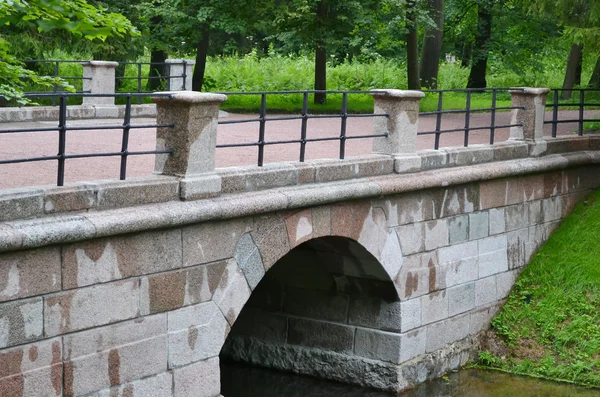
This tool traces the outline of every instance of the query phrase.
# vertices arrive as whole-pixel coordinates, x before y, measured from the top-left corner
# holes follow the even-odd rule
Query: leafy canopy
[[[0,95],[9,100],[14,100],[21,104],[25,104],[29,102],[24,96],[23,90],[27,81],[50,87],[57,84],[68,89],[67,84],[59,79],[37,76],[35,72],[28,70],[12,54],[7,35],[9,29],[35,29],[42,34],[48,34],[55,30],[67,31],[78,38],[84,38],[88,40],[104,40],[110,36],[123,37],[127,35],[138,35],[136,28],[121,14],[107,12],[101,7],[97,8],[89,4],[84,0],[2,0],[0,4],[0,66]]]

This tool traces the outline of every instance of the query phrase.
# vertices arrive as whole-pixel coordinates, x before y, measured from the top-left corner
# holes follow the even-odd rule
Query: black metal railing
[[[575,123],[578,125],[577,130],[577,135],[582,136],[584,132],[585,123],[600,122],[600,118],[592,119],[585,118],[585,110],[591,108],[600,108],[600,89],[587,89],[582,88],[564,89],[551,89],[551,100],[547,101],[546,108],[552,108],[552,120],[544,120],[544,124],[551,124],[552,128],[551,137],[557,137],[558,124],[569,123]],[[563,118],[559,112],[559,108],[564,108],[577,110],[577,118]],[[569,99],[562,99],[559,93],[568,93]],[[573,99],[572,96],[573,92],[578,93]],[[586,102],[589,98],[592,101]]]
[[[125,65],[126,68],[129,65],[133,65],[136,70],[136,76],[116,76],[116,81],[122,81],[120,82],[135,80],[137,80],[136,91],[129,91],[132,92],[136,92],[139,94],[152,92],[143,88],[144,84],[143,83],[144,80],[158,80],[166,82],[165,90],[171,90],[171,81],[175,79],[182,79],[182,87],[185,87],[191,76],[187,76],[187,67],[188,63],[185,59],[178,63],[154,62],[120,62],[120,65]],[[179,75],[172,75],[172,67],[175,65],[182,65],[182,73]],[[166,74],[161,75],[158,71],[156,75],[152,75],[151,70],[154,69],[159,70],[166,69]],[[143,72],[144,66],[148,66],[150,70],[146,76]],[[138,95],[138,104],[140,104],[142,97]]]
[[[144,81],[158,80],[166,82],[166,86],[159,89],[171,90],[171,81],[175,79],[181,79],[184,88],[193,76],[187,76],[187,65],[189,64],[185,59],[178,63],[156,62],[118,62],[120,66],[124,66],[123,76],[115,75],[115,83],[117,87],[127,81],[137,81],[135,89],[124,91],[129,92],[135,92],[140,94],[147,94],[154,91],[144,89]],[[40,74],[44,77],[49,77],[60,78],[68,82],[77,81],[92,80],[88,77],[83,77],[83,68],[82,64],[88,61],[84,60],[22,60],[26,65],[49,64],[53,64],[53,72],[49,74]],[[80,66],[79,75],[61,75],[61,67],[63,65],[74,64]],[[171,67],[181,65],[182,69],[181,74],[173,75]],[[52,106],[56,106],[59,95],[51,96],[52,102]],[[166,70],[165,75],[158,72],[155,76],[151,72],[152,69],[161,70]],[[132,66],[134,69],[133,75],[127,75],[127,68]],[[54,85],[52,92],[56,93],[61,91],[60,86]],[[141,105],[143,95],[136,96],[137,103]],[[78,90],[77,93],[89,93],[89,91]],[[144,74],[146,65],[149,68],[148,73]]]
[[[435,135],[434,146],[434,150],[439,150],[440,144],[440,139],[442,134],[462,132],[464,135],[463,146],[468,148],[469,144],[470,131],[490,130],[489,142],[492,146],[495,142],[495,134],[497,129],[516,127],[524,125],[522,123],[514,124],[496,124],[496,117],[497,111],[505,111],[519,109],[524,109],[523,107],[505,106],[497,106],[498,97],[498,93],[503,92],[508,92],[508,88],[491,88],[489,89],[461,89],[439,90],[424,90],[425,94],[438,94],[437,111],[432,111],[420,112],[419,116],[432,115],[436,115],[436,126],[435,130],[425,131],[420,131],[416,134],[420,136],[427,135]],[[444,110],[444,93],[464,93],[466,96],[464,109],[458,109]],[[442,129],[443,114],[464,114],[464,127],[446,129]],[[473,93],[488,93],[491,92],[491,107],[475,108],[471,106]],[[490,113],[490,124],[482,126],[471,126],[471,117],[473,113]]]
[[[127,161],[129,156],[168,154],[173,152],[169,150],[135,151],[129,151],[129,137],[131,129],[166,128],[174,128],[173,124],[131,124],[132,108],[132,98],[140,94],[124,94],[104,95],[59,93],[59,114],[57,127],[22,128],[0,129],[0,134],[13,134],[35,132],[58,132],[58,148],[57,155],[11,159],[0,159],[0,165],[32,162],[53,161],[58,161],[57,178],[57,186],[63,186],[65,181],[65,170],[66,160],[73,159],[99,157],[114,157],[119,156],[121,160],[119,178],[125,181],[127,172]],[[122,97],[126,100],[123,125],[69,126],[67,118],[67,99],[74,96],[79,97]],[[68,154],[66,150],[66,144],[69,131],[111,130],[122,129],[121,151],[115,152],[109,152],[74,154]],[[45,94],[27,94],[26,96],[32,98],[48,97],[57,94],[51,93]]]
[[[222,92],[226,95],[257,95],[261,98],[259,114],[257,118],[237,120],[218,120],[219,125],[250,123],[259,123],[258,141],[246,143],[218,144],[216,148],[250,147],[258,147],[257,166],[263,166],[265,146],[276,145],[299,144],[299,162],[305,162],[306,145],[311,142],[339,141],[339,158],[344,160],[346,153],[346,142],[349,140],[387,137],[388,133],[382,134],[354,135],[350,137],[347,133],[347,120],[351,118],[374,117],[389,117],[389,115],[372,113],[365,114],[348,112],[348,94],[370,94],[370,91],[333,91],[307,90],[303,91],[276,91],[254,92]],[[267,95],[291,95],[300,93],[303,97],[301,115],[267,117]],[[342,98],[340,113],[336,114],[309,114],[309,96],[316,93],[341,94]],[[272,121],[290,121],[293,120],[301,120],[301,126],[298,139],[276,140],[269,141],[266,137],[266,123]],[[333,137],[308,137],[308,120],[313,119],[340,119],[340,135]]]

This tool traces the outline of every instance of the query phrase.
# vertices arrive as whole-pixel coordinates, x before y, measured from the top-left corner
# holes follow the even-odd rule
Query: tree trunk
[[[577,77],[577,71],[582,51],[582,46],[578,44],[573,44],[568,57],[566,70],[563,84],[562,99],[570,99],[572,95],[572,89],[576,83]]]
[[[472,56],[472,43],[465,43],[462,48],[461,59],[461,67],[467,68],[470,65]]]
[[[478,22],[476,34],[473,61],[467,85],[467,88],[486,88],[487,85],[486,76],[488,57],[488,44],[491,38],[492,18],[491,9],[487,6],[479,3],[478,10]]]
[[[428,3],[430,15],[437,27],[431,30],[427,29],[424,34],[421,60],[420,71],[421,86],[433,89],[437,89],[438,72],[443,39],[444,13],[444,0],[429,0]]]
[[[192,87],[192,91],[201,91],[203,86],[204,76],[206,66],[206,62],[209,44],[209,27],[205,24],[201,29],[201,33],[202,35],[197,45],[196,63],[193,74]]]
[[[165,78],[157,78],[159,77],[163,77],[167,75],[167,68],[165,62],[168,57],[167,51],[156,49],[152,49],[150,63],[151,61],[150,69],[148,77],[147,89],[150,91],[156,91],[161,90],[165,88]],[[152,63],[158,63],[155,65]]]
[[[324,40],[320,40],[316,42],[315,57],[315,79],[314,90],[326,90],[327,88],[326,80],[327,72],[327,54]],[[327,20],[328,14],[327,4],[320,0],[317,4],[317,16],[318,26],[322,28]],[[324,104],[326,101],[326,93],[315,93],[314,98],[314,104]]]
[[[600,56],[597,60],[596,64],[591,77],[588,84],[588,88],[599,89],[600,89]]]
[[[575,86],[581,86],[582,67],[583,63],[583,47],[579,54],[577,68],[576,66],[575,83],[574,81]]]
[[[420,89],[419,69],[418,38],[416,10],[416,0],[409,0],[406,5],[407,7],[408,31],[406,39],[407,50],[407,71],[408,89],[412,90],[416,90]]]

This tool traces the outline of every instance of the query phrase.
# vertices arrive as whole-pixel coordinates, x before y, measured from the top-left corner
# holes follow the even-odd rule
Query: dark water
[[[402,397],[600,397],[600,390],[587,389],[563,384],[509,375],[493,371],[467,370],[449,375],[447,380],[438,380],[427,383],[414,390],[398,395]],[[343,385],[338,383],[262,369],[242,366],[234,364],[222,363],[222,392],[225,397],[384,397],[391,397],[396,395]]]

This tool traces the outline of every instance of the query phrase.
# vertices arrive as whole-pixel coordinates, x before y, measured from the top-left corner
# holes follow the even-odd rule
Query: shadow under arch
[[[397,365],[400,361],[400,304],[396,287],[381,263],[364,247],[356,241],[347,237],[328,236],[309,240],[295,247],[277,261],[256,287],[234,323],[220,354],[222,362],[232,361],[390,391],[397,389]],[[231,388],[236,385],[222,369],[222,394],[226,397],[235,397],[241,392]]]

